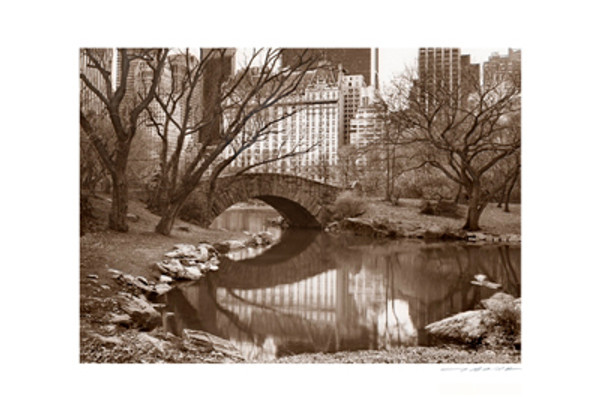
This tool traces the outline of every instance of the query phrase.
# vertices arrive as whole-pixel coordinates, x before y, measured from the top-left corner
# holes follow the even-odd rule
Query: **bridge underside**
[[[321,226],[320,222],[307,210],[299,204],[297,202],[281,197],[269,195],[263,195],[254,197],[268,204],[280,213],[289,224],[291,227],[312,228],[320,228]]]

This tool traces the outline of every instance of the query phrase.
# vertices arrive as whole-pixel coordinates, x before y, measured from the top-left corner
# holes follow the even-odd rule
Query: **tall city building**
[[[470,92],[474,92],[479,87],[480,77],[480,68],[478,64],[471,64],[469,55],[461,55],[460,48],[420,48],[418,56],[418,73],[419,97],[420,101],[428,108],[432,98],[439,92],[449,95],[455,94],[458,98],[460,92],[461,97],[466,97]]]
[[[358,110],[362,89],[368,86],[379,88],[379,49],[361,48],[312,48],[308,49],[282,49],[281,66],[289,66],[302,54],[305,58],[314,57],[326,62],[333,68],[338,68],[338,80],[341,92],[339,103],[340,121],[339,134],[339,145],[345,145],[350,143],[350,123]]]
[[[305,57],[316,57],[321,60],[331,62],[333,67],[342,66],[346,75],[362,75],[367,85],[374,85],[378,80],[378,61],[379,63],[378,49],[364,48],[311,48],[307,49],[289,48],[282,49],[281,60],[282,66],[287,66],[292,65],[297,58],[306,51]]]
[[[106,70],[112,75],[112,63],[114,56],[113,49],[107,48],[97,48],[95,49],[90,49],[88,53],[81,49],[79,54],[80,60],[80,73],[84,74],[94,87],[106,94],[106,87],[112,87],[111,82],[102,77],[101,71],[93,66],[98,63],[102,69]],[[101,113],[104,109],[104,105],[98,96],[80,80],[80,104],[83,111],[88,112]]]
[[[367,103],[360,106],[355,117],[351,122],[350,129],[350,144],[359,149],[363,149],[373,143],[377,144],[385,133],[384,122],[375,106]],[[362,151],[354,163],[360,170],[368,165],[368,157],[366,151]],[[370,150],[372,155],[380,155],[381,153],[376,150]]]
[[[307,73],[299,90],[268,110],[266,121],[290,115],[270,127],[267,134],[256,143],[250,146],[239,155],[232,165],[232,169],[240,169],[286,153],[307,151],[306,153],[259,166],[253,171],[264,172],[272,172],[297,175],[329,183],[333,177],[332,167],[337,163],[337,153],[339,145],[340,107],[341,90],[335,71],[327,69],[318,69]],[[250,133],[256,131],[250,128],[243,132]],[[233,155],[231,146],[226,156]]]
[[[354,119],[359,107],[361,104],[361,96],[366,88],[364,77],[361,75],[345,75],[341,74],[340,79],[341,98],[340,101],[340,112],[342,117],[340,127],[340,145],[345,145],[350,143],[351,121]]]
[[[514,83],[520,84],[521,70],[521,50],[508,48],[508,54],[503,56],[497,53],[492,54],[483,66],[484,87],[488,88],[497,83],[503,81],[510,81]]]

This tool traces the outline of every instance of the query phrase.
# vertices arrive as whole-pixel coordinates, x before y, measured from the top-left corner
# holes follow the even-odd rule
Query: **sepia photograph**
[[[3,267],[2,409],[147,410],[183,409],[238,410],[375,410],[404,408],[458,410],[587,409],[594,403],[595,329],[598,241],[597,138],[598,57],[591,44],[599,35],[594,10],[583,2],[532,4],[509,0],[494,5],[470,0],[413,2],[274,2],[105,1],[73,4],[58,2],[9,3],[4,7],[3,124],[2,166]]]
[[[80,362],[89,363],[517,363],[521,361],[521,49],[411,48],[80,48]]]

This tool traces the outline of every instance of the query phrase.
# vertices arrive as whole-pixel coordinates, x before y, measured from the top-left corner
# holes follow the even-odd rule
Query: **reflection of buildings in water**
[[[238,345],[245,353],[258,359],[265,354],[263,350],[256,348],[256,344],[265,346],[263,340],[271,339],[278,348],[278,352],[335,351],[342,349],[364,349],[396,346],[401,344],[410,345],[416,343],[416,332],[408,314],[408,304],[400,300],[388,300],[383,276],[370,276],[364,272],[353,274],[339,270],[330,270],[317,276],[294,283],[261,289],[243,290],[217,289],[216,299],[219,306],[234,315],[239,323],[230,322],[230,316],[218,315],[217,323],[221,333],[238,341]],[[253,340],[254,344],[247,344],[248,339]],[[239,327],[240,322],[245,327]]]
[[[424,326],[454,313],[470,309],[489,291],[471,285],[472,274],[483,271],[495,281],[501,282],[507,290],[520,290],[520,251],[502,247],[483,249],[465,247],[411,246],[404,243],[342,251],[342,259],[324,238],[319,237],[309,242],[298,242],[297,247],[284,246],[290,256],[274,251],[275,247],[284,247],[282,242],[255,259],[224,264],[212,283],[205,291],[184,290],[183,294],[189,302],[179,304],[179,311],[196,312],[199,318],[184,326],[197,327],[233,341],[250,357],[259,361],[277,355],[308,352],[378,348],[417,344],[427,343],[420,334]]]
[[[378,348],[384,348],[388,349],[395,346],[404,345],[416,345],[417,341],[417,331],[412,322],[409,312],[409,304],[405,301],[397,299],[388,300],[384,311],[379,313],[377,320],[377,327],[379,338],[379,344]]]

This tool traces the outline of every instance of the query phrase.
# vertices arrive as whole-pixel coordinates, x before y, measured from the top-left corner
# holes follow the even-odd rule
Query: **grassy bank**
[[[461,228],[465,222],[464,218],[451,218],[449,217],[420,214],[420,205],[422,200],[414,199],[401,199],[396,206],[388,202],[376,199],[368,200],[366,211],[363,217],[378,220],[386,220],[392,222],[400,222],[408,226],[421,227],[427,228],[436,225],[443,228],[447,228],[457,230]],[[505,212],[493,204],[489,204],[484,210],[481,216],[480,223],[482,233],[497,234],[521,234],[521,204],[510,204],[510,212]],[[461,215],[466,215],[467,209],[467,205],[459,204],[458,209]]]

